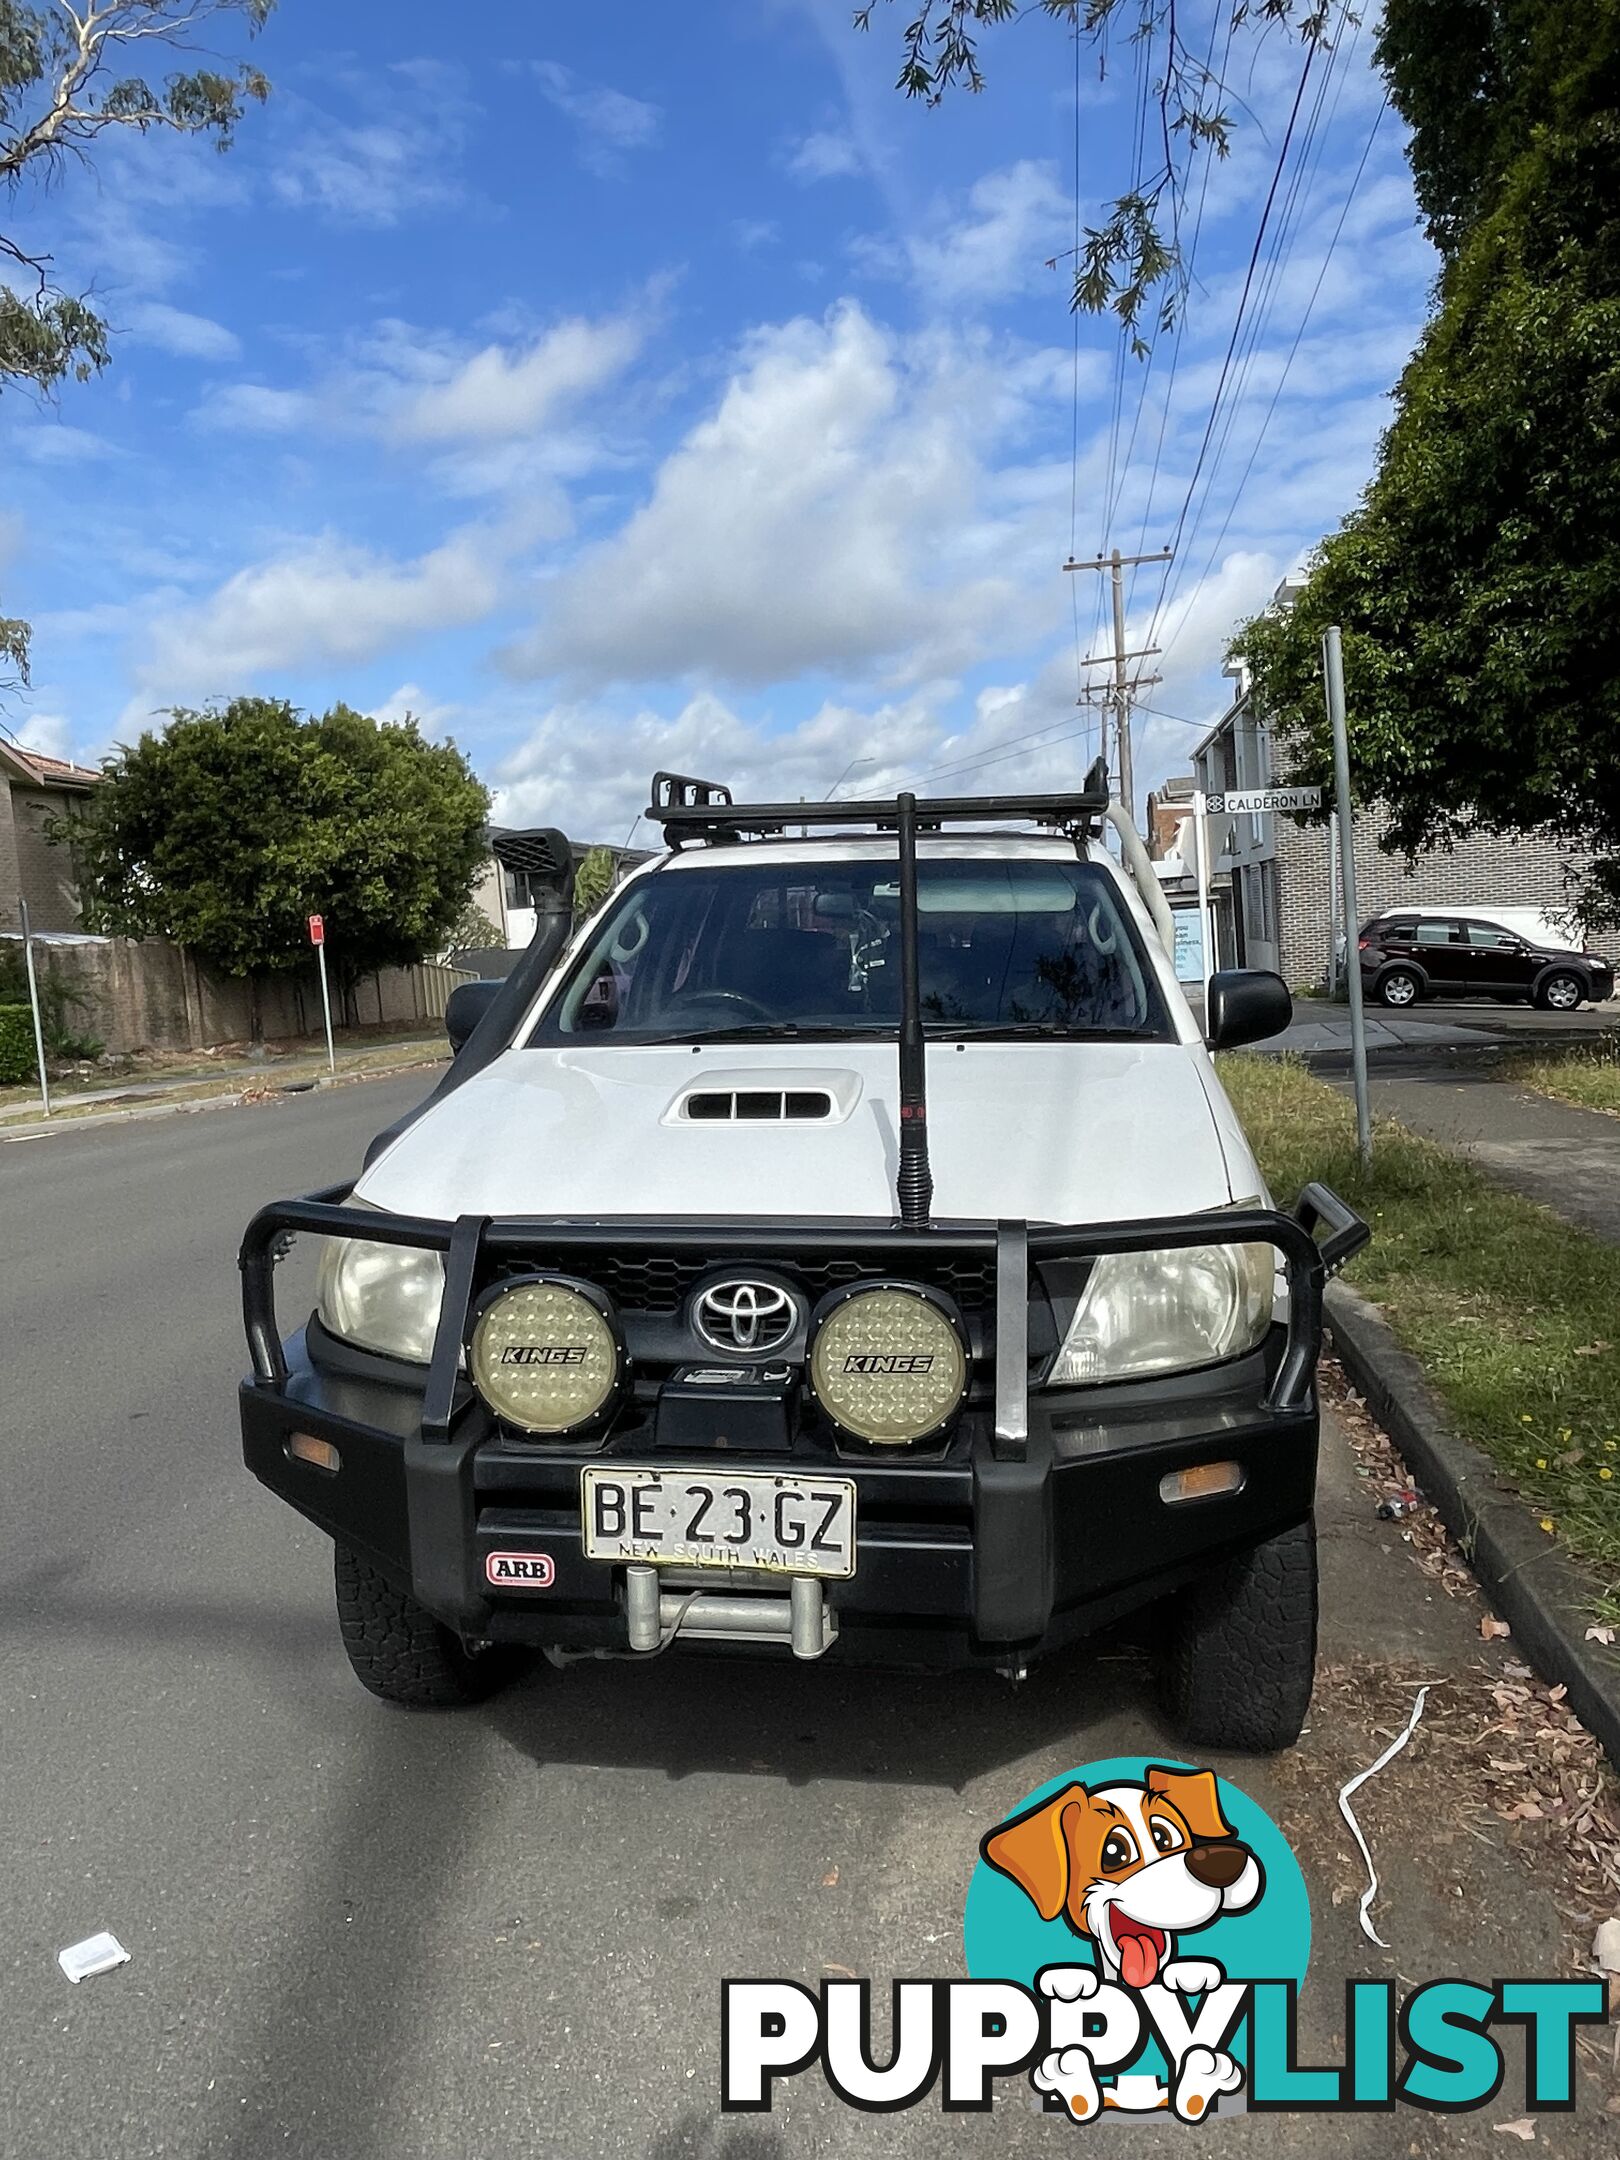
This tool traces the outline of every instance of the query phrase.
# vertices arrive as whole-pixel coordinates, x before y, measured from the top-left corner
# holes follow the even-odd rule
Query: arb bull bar
[[[1291,1215],[1256,1207],[1115,1224],[1066,1225],[937,1221],[923,1227],[873,1220],[459,1218],[454,1224],[345,1205],[347,1185],[263,1208],[240,1247],[245,1326],[254,1370],[240,1389],[245,1460],[262,1481],[339,1539],[356,1547],[463,1637],[609,1652],[661,1647],[674,1633],[779,1643],[815,1656],[847,1630],[884,1634],[896,1655],[1012,1662],[1177,1586],[1223,1554],[1303,1521],[1312,1504],[1323,1281],[1367,1240],[1367,1226],[1327,1187],[1309,1185]],[[892,1279],[975,1262],[994,1284],[993,1301],[972,1318],[974,1384],[953,1445],[928,1460],[817,1457],[820,1470],[857,1481],[862,1532],[856,1577],[808,1589],[796,1575],[773,1596],[730,1596],[727,1583],[675,1591],[584,1557],[579,1516],[580,1469],[605,1457],[630,1467],[646,1457],[619,1449],[613,1428],[589,1445],[514,1441],[474,1394],[463,1369],[470,1314],[481,1292],[503,1272],[543,1265],[591,1280],[593,1263],[642,1253],[799,1269],[851,1258]],[[1269,1244],[1285,1268],[1288,1313],[1260,1356],[1158,1382],[1058,1391],[1030,1389],[1031,1276],[1048,1264],[1215,1243]],[[427,1369],[360,1358],[352,1374],[312,1360],[303,1337],[280,1338],[273,1271],[297,1233],[395,1243],[444,1255],[445,1295]],[[1174,1509],[1159,1505],[1162,1477],[1211,1458],[1239,1453],[1251,1469],[1240,1492]],[[554,1570],[542,1596],[493,1592],[483,1566],[489,1550],[533,1543]],[[323,1469],[292,1443],[311,1434],[330,1443],[342,1468]],[[727,1456],[736,1472],[804,1465]]]

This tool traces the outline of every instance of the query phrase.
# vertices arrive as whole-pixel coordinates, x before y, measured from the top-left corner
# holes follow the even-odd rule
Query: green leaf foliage
[[[37,1072],[31,1010],[27,1004],[0,1004],[0,1085],[13,1085],[26,1083],[36,1078]]]
[[[613,857],[606,848],[594,847],[587,851],[576,873],[573,895],[573,909],[576,919],[581,920],[595,912],[613,889],[616,875]]]
[[[255,35],[271,14],[276,0],[79,0],[71,10],[60,0],[0,0],[0,279],[0,391],[17,386],[47,398],[66,380],[86,382],[106,368],[111,354],[107,321],[89,298],[59,288],[48,248],[11,222],[16,193],[29,178],[48,183],[68,159],[87,160],[106,129],[208,136],[224,151],[248,105],[268,98],[269,80],[256,68],[242,63],[228,73],[216,64],[158,75],[163,59],[192,49],[199,33],[215,34],[231,16]],[[9,665],[10,681],[0,672],[0,688],[27,681],[28,624],[0,616],[0,662]]]
[[[340,704],[319,718],[303,716],[283,700],[243,697],[218,710],[175,712],[168,727],[118,751],[84,809],[58,822],[54,836],[74,846],[94,927],[113,934],[168,938],[235,977],[293,969],[308,963],[307,916],[325,915],[328,962],[345,979],[443,950],[485,859],[488,795],[456,747],[425,741],[414,722],[385,726]]]
[[[1464,127],[1442,98],[1436,134],[1417,133],[1412,156],[1438,233],[1456,238],[1439,285],[1439,306],[1400,382],[1377,473],[1360,506],[1318,552],[1300,600],[1243,626],[1233,644],[1249,661],[1257,697],[1290,736],[1301,779],[1324,779],[1329,764],[1317,651],[1324,626],[1342,625],[1357,790],[1391,806],[1390,847],[1410,853],[1475,829],[1512,833],[1547,828],[1596,858],[1584,899],[1591,920],[1620,920],[1620,0],[1587,0],[1576,40],[1560,0],[1508,0],[1493,9],[1492,108]],[[1434,18],[1439,83],[1454,81],[1459,62],[1436,10],[1392,4],[1383,43],[1396,98],[1419,116],[1439,97],[1413,23]]]
[[[1232,126],[1225,85],[1184,37],[1175,0],[926,0],[907,0],[897,89],[932,108],[954,90],[977,95],[986,87],[979,47],[984,34],[1027,16],[1044,14],[1096,48],[1098,69],[1106,76],[1111,66],[1110,41],[1140,50],[1156,115],[1140,181],[1107,202],[1104,222],[1088,229],[1073,266],[1072,307],[1078,311],[1116,314],[1137,358],[1150,349],[1139,328],[1150,297],[1161,327],[1173,325],[1186,292],[1189,274],[1180,250],[1180,218],[1192,163],[1198,155],[1228,156]],[[1258,38],[1286,26],[1313,52],[1356,21],[1358,0],[1217,0],[1234,36],[1247,28]],[[856,29],[869,30],[880,0],[868,0],[853,12]],[[1448,0],[1410,0],[1413,5],[1443,7]]]

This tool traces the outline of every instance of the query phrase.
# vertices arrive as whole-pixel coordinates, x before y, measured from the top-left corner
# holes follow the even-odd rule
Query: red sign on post
[[[317,947],[324,945],[324,917],[319,914],[311,914],[308,918],[308,933],[311,944]]]

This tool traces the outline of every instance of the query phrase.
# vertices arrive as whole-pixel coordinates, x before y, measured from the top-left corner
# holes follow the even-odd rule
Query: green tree
[[[581,920],[595,912],[615,886],[616,874],[613,856],[607,848],[597,846],[587,851],[576,872],[573,894],[573,909],[576,920]]]
[[[502,933],[479,905],[476,898],[470,898],[442,934],[438,948],[441,953],[490,951],[502,948]]]
[[[907,0],[902,62],[896,85],[910,98],[935,107],[954,89],[977,95],[986,86],[979,46],[985,33],[1033,14],[1045,15],[1098,47],[1105,70],[1111,36],[1142,48],[1157,117],[1156,140],[1144,144],[1141,178],[1107,204],[1103,224],[1087,229],[1073,267],[1073,308],[1120,317],[1140,357],[1149,349],[1139,330],[1146,302],[1156,294],[1160,326],[1171,327],[1187,293],[1188,275],[1179,240],[1190,167],[1199,155],[1228,156],[1233,125],[1227,86],[1210,64],[1216,48],[1213,35],[1203,58],[1185,40],[1173,0]],[[1224,19],[1231,39],[1246,30],[1261,36],[1279,27],[1291,28],[1305,43],[1305,69],[1355,16],[1359,0],[1218,0],[1217,27]],[[853,11],[856,29],[868,31],[880,0],[867,0]],[[1450,0],[1415,0],[1440,9]]]
[[[193,51],[195,35],[219,18],[235,15],[255,34],[275,6],[275,0],[79,0],[75,7],[62,0],[0,0],[0,194],[12,200],[24,180],[50,183],[70,160],[86,161],[106,131],[210,136],[221,150],[227,148],[248,102],[267,98],[269,83],[255,67],[204,65],[154,78],[159,54]],[[109,364],[109,324],[93,301],[58,286],[51,254],[7,220],[0,227],[0,390],[19,384],[47,397],[67,378],[86,381]],[[28,625],[0,614],[0,689],[28,681]]]
[[[1590,920],[1620,920],[1620,0],[1587,0],[1575,38],[1562,0],[1497,0],[1461,11],[1391,0],[1380,47],[1395,101],[1414,124],[1413,162],[1426,215],[1445,256],[1437,310],[1401,380],[1376,475],[1360,505],[1315,556],[1303,594],[1290,609],[1265,612],[1237,633],[1261,703],[1287,731],[1300,778],[1321,779],[1329,764],[1318,667],[1319,633],[1331,621],[1343,626],[1354,767],[1359,790],[1390,805],[1387,846],[1410,853],[1477,829],[1513,834],[1546,828],[1595,858],[1584,896]],[[1476,110],[1460,112],[1454,94],[1473,83]]]
[[[340,704],[319,718],[303,716],[283,700],[243,697],[216,711],[175,711],[167,728],[119,749],[83,809],[58,822],[52,836],[74,847],[93,924],[107,933],[171,939],[231,976],[250,977],[295,969],[308,963],[307,916],[318,911],[326,918],[329,962],[346,984],[379,967],[410,964],[444,947],[445,933],[464,909],[485,857],[488,795],[456,747],[426,742],[413,722],[385,726]]]

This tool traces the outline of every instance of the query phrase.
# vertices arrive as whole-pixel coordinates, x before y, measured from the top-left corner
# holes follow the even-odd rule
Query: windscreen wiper
[[[627,1046],[663,1046],[762,1041],[850,1040],[885,1031],[882,1023],[860,1023],[808,1024],[785,1021],[748,1023],[717,1029],[685,1030],[660,1035],[623,1038]]]
[[[926,1023],[930,1037],[965,1040],[1042,1039],[1057,1042],[1125,1042],[1153,1039],[1142,1028],[1075,1027],[1039,1022],[1011,1022],[957,1023],[928,1019]]]

